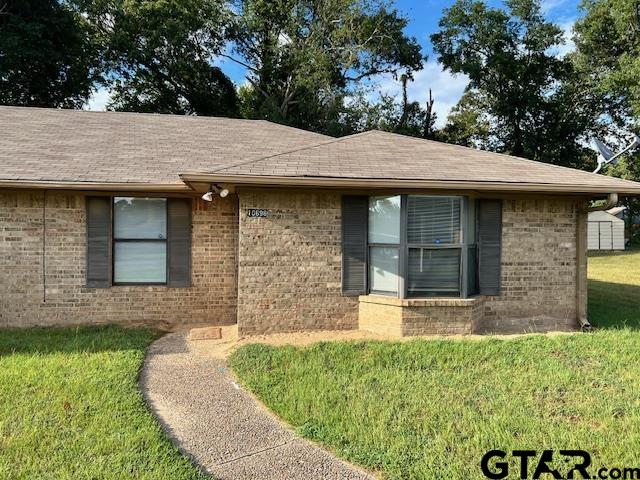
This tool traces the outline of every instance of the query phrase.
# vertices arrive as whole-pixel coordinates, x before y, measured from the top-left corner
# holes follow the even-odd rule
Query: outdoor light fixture
[[[626,153],[633,149],[640,147],[640,137],[634,134],[631,143],[618,153],[614,154],[605,144],[596,138],[592,140],[599,154],[597,159],[598,165],[593,173],[598,173],[604,165],[611,164],[615,164],[618,158],[625,153]]]
[[[208,202],[212,202],[213,200],[213,193],[211,189],[209,189],[206,193],[202,195],[201,199]]]
[[[209,189],[201,198],[208,202],[212,202],[214,194],[216,194],[223,198],[227,197],[229,193],[229,190],[221,186],[216,184],[217,185],[211,184]]]

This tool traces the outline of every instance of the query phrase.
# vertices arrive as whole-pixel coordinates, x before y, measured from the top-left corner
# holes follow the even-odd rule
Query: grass
[[[589,259],[589,317],[591,322],[601,328],[612,328],[616,329],[624,326],[636,330],[640,330],[640,250],[622,252],[592,254]]]
[[[146,407],[137,385],[138,374],[147,346],[158,334],[148,329],[125,329],[113,327],[96,328],[0,330],[0,479],[139,479],[160,480],[207,479],[170,442]]]
[[[344,458],[392,479],[483,478],[479,462],[484,453],[493,448],[504,450],[583,449],[591,454],[594,467],[640,467],[640,454],[640,321],[640,253],[614,256],[598,256],[591,259],[590,312],[600,329],[595,333],[551,336],[538,335],[507,339],[410,341],[405,343],[371,342],[324,343],[305,348],[248,345],[235,352],[229,361],[245,385],[273,411],[297,429],[304,436],[322,444]],[[566,473],[564,461],[554,465]]]

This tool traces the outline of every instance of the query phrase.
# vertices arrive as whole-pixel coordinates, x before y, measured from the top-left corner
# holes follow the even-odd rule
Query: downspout
[[[618,193],[609,193],[607,200],[602,206],[581,208],[578,212],[576,246],[577,250],[576,257],[576,307],[577,317],[581,330],[585,332],[593,331],[593,327],[588,320],[586,307],[587,283],[587,265],[588,263],[586,242],[588,233],[587,224],[589,212],[598,211],[605,211],[617,205],[618,201]]]
[[[612,208],[617,205],[619,199],[618,198],[618,194],[616,193],[610,193],[607,198],[607,200],[604,205],[595,207],[588,207],[587,212],[599,211],[603,211],[608,210]]]

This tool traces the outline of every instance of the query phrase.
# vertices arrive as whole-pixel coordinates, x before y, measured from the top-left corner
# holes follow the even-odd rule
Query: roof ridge
[[[47,107],[31,106],[9,105],[0,105],[0,110],[36,110],[68,114],[83,113],[95,115],[120,116],[137,116],[168,119],[205,120],[220,120],[251,123],[263,123],[276,126],[316,135],[324,135],[315,132],[274,122],[264,119],[245,118],[220,115],[205,115],[189,114],[167,113],[143,112],[112,110],[91,110],[84,108],[69,108]]]
[[[375,130],[370,130],[365,132],[361,132],[354,134],[336,138],[317,143],[295,148],[290,150],[280,152],[257,158],[242,161],[227,165],[211,170],[205,173],[217,173],[229,169],[273,158],[279,156],[306,150],[317,147],[335,143],[355,137],[362,136],[372,133]]]

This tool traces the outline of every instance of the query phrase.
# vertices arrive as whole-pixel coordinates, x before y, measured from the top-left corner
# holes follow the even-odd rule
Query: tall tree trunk
[[[407,89],[408,77],[405,73],[401,77],[403,95],[402,110],[402,114],[396,126],[396,130],[400,130],[406,127],[406,125],[408,118],[408,96]]]
[[[432,96],[432,91],[433,90],[429,89],[429,95],[426,106],[425,122],[424,124],[423,137],[428,139],[433,138],[434,134],[433,128],[434,120],[433,108],[434,104],[434,100]]]

